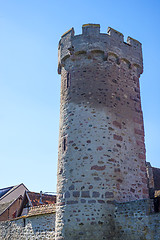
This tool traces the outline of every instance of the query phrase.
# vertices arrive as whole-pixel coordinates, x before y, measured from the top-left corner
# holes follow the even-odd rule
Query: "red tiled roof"
[[[35,206],[39,206],[43,204],[43,205],[46,204],[44,205],[51,204],[55,204],[56,202],[56,195],[54,195],[42,194],[42,199],[40,193],[31,192],[27,192],[27,193],[29,197],[33,207]],[[42,203],[40,202],[42,201]],[[41,198],[41,201],[40,200]]]

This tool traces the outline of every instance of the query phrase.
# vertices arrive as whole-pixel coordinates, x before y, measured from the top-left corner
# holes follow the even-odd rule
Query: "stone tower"
[[[141,107],[139,80],[140,75],[143,70],[142,52],[141,43],[130,37],[124,43],[123,34],[111,28],[108,28],[108,34],[100,33],[100,24],[85,24],[82,28],[82,34],[75,36],[73,28],[64,34],[61,39],[59,45],[59,50],[58,71],[61,76],[61,94],[60,117],[58,171],[57,196],[56,235],[56,240],[64,239],[67,240],[95,240],[110,239],[106,236],[111,236],[114,230],[113,207],[115,202],[124,202],[148,198],[148,191],[146,173],[143,117]]]

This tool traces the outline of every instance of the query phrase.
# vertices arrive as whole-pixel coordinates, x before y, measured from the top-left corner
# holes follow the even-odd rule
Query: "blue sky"
[[[102,32],[106,33],[109,26],[123,33],[126,41],[128,35],[138,40],[143,44],[144,70],[140,80],[141,86],[141,94],[144,117],[147,155],[147,161],[150,161],[153,166],[160,167],[160,161],[159,152],[160,146],[159,142],[160,134],[160,79],[159,75],[160,63],[160,30],[159,26],[160,20],[160,0],[136,0],[132,1],[120,0],[83,0],[79,1],[65,0],[58,1],[50,0],[0,0],[0,109],[0,160],[1,164],[0,179],[0,188],[15,185],[23,182],[31,191],[56,192],[56,177],[58,145],[60,90],[60,77],[57,73],[57,48],[60,37],[63,33],[73,26],[76,34],[80,34],[82,24],[87,23],[100,23]]]

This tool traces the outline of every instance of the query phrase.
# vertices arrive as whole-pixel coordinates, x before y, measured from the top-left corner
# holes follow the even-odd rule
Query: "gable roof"
[[[1,194],[2,196],[0,198],[0,203],[10,202],[11,200],[16,199],[17,199],[18,196],[23,195],[25,194],[23,193],[27,190],[28,192],[28,190],[24,184],[22,182],[21,184],[14,186],[6,188],[0,189],[1,190]]]
[[[22,182],[21,184],[1,189],[0,190],[0,211],[1,221],[4,221],[5,216],[2,214],[5,214],[8,208],[10,216],[10,219],[14,218],[13,215],[12,211],[14,211],[16,205],[16,213],[15,217],[23,215],[29,214],[31,216],[42,214],[51,213],[55,212],[56,195],[53,195],[45,193],[40,193],[32,192],[28,191],[28,190]],[[18,199],[22,199],[20,204],[17,209],[16,201],[18,201]],[[26,209],[28,209],[28,214],[26,211]]]
[[[56,195],[54,195],[43,193],[38,193],[34,192],[26,191],[24,195],[23,201],[20,208],[19,209],[18,213],[18,217],[29,214],[33,216],[34,215],[48,213],[55,212]]]

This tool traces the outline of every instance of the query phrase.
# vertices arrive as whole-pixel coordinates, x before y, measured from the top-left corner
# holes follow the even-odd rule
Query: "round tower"
[[[59,43],[59,50],[58,71],[61,76],[61,94],[60,117],[59,144],[58,167],[56,229],[56,240],[64,239],[69,240],[77,239],[96,240],[108,239],[107,234],[110,230],[110,237],[114,229],[114,222],[112,214],[112,210],[115,201],[120,202],[132,201],[134,200],[148,198],[145,158],[144,131],[143,118],[141,106],[139,82],[139,78],[143,68],[141,43],[128,36],[126,44],[122,34],[112,28],[108,28],[108,34],[100,33],[100,24],[85,24],[82,28],[82,35],[74,35],[74,30],[73,28],[63,35]]]

